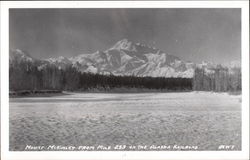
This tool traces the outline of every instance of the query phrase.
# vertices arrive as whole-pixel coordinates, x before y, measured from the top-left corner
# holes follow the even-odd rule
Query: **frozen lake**
[[[219,145],[235,145],[229,149],[237,150],[241,150],[241,96],[235,96],[224,93],[196,92],[183,92],[179,93],[124,93],[120,94],[98,93],[70,93],[62,96],[44,97],[10,98],[10,150],[25,150],[26,145],[37,146],[47,146],[51,145],[62,146],[96,146],[101,145],[105,146],[126,145],[125,151],[130,149],[126,148],[131,145],[145,145],[147,146],[158,145],[198,146],[198,150],[218,150]],[[166,150],[176,150],[172,148]]]

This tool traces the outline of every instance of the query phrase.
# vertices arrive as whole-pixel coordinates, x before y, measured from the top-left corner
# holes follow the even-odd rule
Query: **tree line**
[[[56,66],[47,64],[47,66],[40,68],[36,64],[29,62],[21,62],[17,63],[10,63],[9,73],[10,91],[29,90],[57,90],[80,91],[95,89],[109,90],[115,88],[139,88],[148,89],[171,90],[192,90],[192,79],[188,78],[177,78],[155,77],[146,77],[126,76],[104,75],[89,73],[82,73],[75,68],[71,66],[69,66],[64,69],[60,69]]]
[[[241,91],[241,68],[237,67],[231,68],[231,70],[228,69],[230,68],[224,67],[220,66],[222,65],[218,65],[214,68],[210,68],[210,73],[206,73],[206,68],[196,68],[194,72],[193,83],[193,90],[204,91],[214,91],[218,92],[235,91]]]
[[[155,77],[146,77],[126,76],[104,75],[89,73],[82,73],[75,68],[71,66],[69,66],[64,69],[60,69],[54,65],[47,64],[47,65],[41,68],[41,64],[37,64],[32,62],[19,62],[14,62],[10,63],[9,70],[9,83],[10,91],[31,90],[57,90],[80,91],[95,89],[109,90],[115,88],[134,88],[153,89],[178,91],[183,90],[212,91],[220,92],[231,91],[241,91],[241,68],[234,68],[230,70],[227,68],[219,66],[211,69],[211,67],[209,74],[206,70],[206,68],[197,68],[194,70],[194,74],[193,78],[177,78]]]

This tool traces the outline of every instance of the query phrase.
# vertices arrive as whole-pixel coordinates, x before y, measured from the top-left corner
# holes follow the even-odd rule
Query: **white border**
[[[63,159],[69,159],[73,160],[82,159],[108,159],[112,160],[117,159],[139,159],[143,160],[152,159],[170,159],[174,160],[181,159],[193,159],[198,160],[202,159],[211,160],[225,159],[238,160],[249,159],[249,10],[248,1],[43,1],[10,1],[1,2],[1,71],[1,146],[1,158],[5,160],[11,160],[18,159],[27,160]],[[44,152],[12,152],[8,151],[9,141],[9,117],[8,88],[9,84],[8,73],[8,65],[9,59],[8,55],[9,49],[9,34],[8,9],[10,8],[242,8],[242,82],[243,86],[242,95],[242,151],[122,151],[124,152],[116,151],[93,151],[89,152],[71,151],[64,152],[58,151],[54,152],[50,151]]]

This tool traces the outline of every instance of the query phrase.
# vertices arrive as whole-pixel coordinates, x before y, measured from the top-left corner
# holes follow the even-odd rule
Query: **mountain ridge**
[[[104,51],[97,51],[93,53],[83,54],[74,57],[68,58],[61,56],[57,58],[52,58],[41,60],[37,60],[26,54],[18,49],[14,51],[12,50],[10,54],[10,62],[14,59],[18,59],[20,61],[28,61],[30,62],[39,61],[40,65],[39,67],[45,67],[49,65],[54,65],[60,69],[64,69],[68,66],[72,66],[81,72],[88,72],[100,74],[125,75],[130,75],[142,77],[146,76],[155,77],[173,77],[192,78],[194,74],[194,69],[197,67],[201,68],[204,67],[209,68],[215,65],[210,63],[205,63],[197,64],[190,62],[186,62],[180,59],[179,57],[166,53],[163,51],[154,47],[139,43],[135,43],[126,39],[122,39],[116,43],[108,49]]]

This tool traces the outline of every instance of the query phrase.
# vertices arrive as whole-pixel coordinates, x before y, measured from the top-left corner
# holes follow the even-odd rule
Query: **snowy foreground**
[[[96,93],[71,93],[62,96],[46,97],[10,98],[10,150],[79,150],[83,151],[96,150],[199,150],[241,150],[241,96],[235,96],[224,93],[196,92],[184,92],[180,93],[146,93],[118,94]]]

